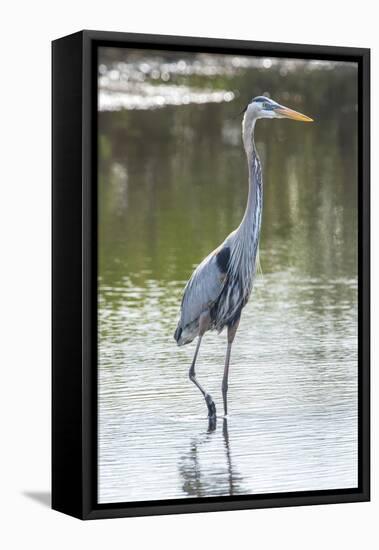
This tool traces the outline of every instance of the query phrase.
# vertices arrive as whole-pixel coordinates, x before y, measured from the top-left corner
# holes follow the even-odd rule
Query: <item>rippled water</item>
[[[99,115],[99,474],[99,503],[353,487],[357,485],[357,326],[356,213],[356,70],[350,66],[333,71],[325,64],[306,99],[302,85],[310,73],[306,65],[290,69],[297,79],[283,79],[281,64],[251,64],[241,62],[236,74],[228,70],[216,84],[211,74],[181,74],[180,85],[232,90],[234,94],[249,89],[254,96],[269,88],[274,98],[282,101],[281,93],[290,95],[287,103],[319,119],[313,127],[278,121],[262,122],[257,130],[257,140],[264,167],[265,189],[261,249],[262,274],[258,276],[250,303],[245,309],[233,347],[229,386],[229,416],[227,422],[222,417],[221,383],[226,345],[226,334],[209,333],[204,337],[197,368],[198,379],[214,398],[220,414],[215,425],[208,425],[204,400],[187,376],[195,344],[177,348],[173,338],[183,287],[194,266],[240,222],[246,198],[246,166],[239,135],[240,119],[233,117],[240,106],[234,103],[187,105],[150,110],[103,112]],[[137,71],[138,65],[134,51],[132,60]],[[319,97],[330,98],[328,106]],[[104,54],[104,65],[111,59]]]

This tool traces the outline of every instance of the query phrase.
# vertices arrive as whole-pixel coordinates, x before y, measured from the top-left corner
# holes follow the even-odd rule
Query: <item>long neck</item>
[[[263,192],[262,185],[261,164],[254,143],[254,137],[255,119],[250,114],[246,113],[243,123],[243,140],[248,162],[249,182],[249,186],[248,197],[245,212],[242,220],[235,233],[235,238],[232,253],[229,264],[231,277],[236,276],[241,282],[244,299],[248,296],[252,288],[253,280],[256,267],[261,223],[262,201],[262,196]]]
[[[243,123],[243,141],[248,163],[249,186],[247,203],[244,215],[240,225],[239,229],[245,233],[254,233],[255,238],[259,238],[260,223],[261,217],[262,204],[263,184],[261,166],[260,160],[255,146],[254,137],[255,123],[257,119],[245,116]]]
[[[240,224],[234,234],[234,243],[231,256],[229,262],[229,271],[231,279],[236,278],[240,283],[240,288],[243,289],[241,299],[244,304],[252,289],[258,253],[259,238],[261,226],[262,200],[262,181],[261,164],[255,147],[254,140],[255,117],[253,117],[251,113],[247,112],[242,123],[242,133],[243,141],[246,153],[249,172],[249,191],[245,213]],[[237,301],[236,308],[240,307],[241,303]]]

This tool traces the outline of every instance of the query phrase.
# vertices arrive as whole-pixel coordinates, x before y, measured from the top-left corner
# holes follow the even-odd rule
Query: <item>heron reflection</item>
[[[217,430],[217,421],[215,417],[209,418],[207,430],[190,440],[190,447],[187,453],[181,457],[179,465],[179,472],[183,482],[182,488],[186,495],[192,497],[217,496],[229,496],[243,494],[243,478],[233,466],[231,448],[228,427],[228,420],[224,418],[221,432]]]

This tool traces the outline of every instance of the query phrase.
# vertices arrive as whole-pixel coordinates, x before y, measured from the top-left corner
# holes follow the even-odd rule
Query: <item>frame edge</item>
[[[52,509],[80,518],[83,517],[82,495],[83,489],[82,458],[82,329],[82,199],[81,195],[82,181],[82,153],[81,149],[82,123],[82,72],[83,68],[82,51],[82,32],[52,42]]]

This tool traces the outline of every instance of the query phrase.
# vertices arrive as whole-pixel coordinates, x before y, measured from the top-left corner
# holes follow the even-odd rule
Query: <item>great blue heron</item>
[[[242,124],[242,136],[248,163],[249,187],[246,209],[241,222],[237,229],[230,233],[221,245],[208,255],[195,269],[184,290],[179,321],[174,337],[179,346],[191,342],[198,335],[197,345],[189,372],[189,377],[202,393],[208,408],[208,417],[216,416],[216,408],[211,395],[206,392],[197,380],[195,374],[195,365],[203,335],[207,330],[216,330],[220,332],[227,326],[227,347],[222,387],[224,414],[227,415],[227,398],[229,365],[232,345],[239,323],[242,309],[248,301],[252,290],[255,274],[261,223],[263,188],[261,165],[254,141],[255,122],[261,118],[288,118],[300,121],[312,122],[311,118],[281,105],[266,97],[260,96],[254,98],[245,109]]]

